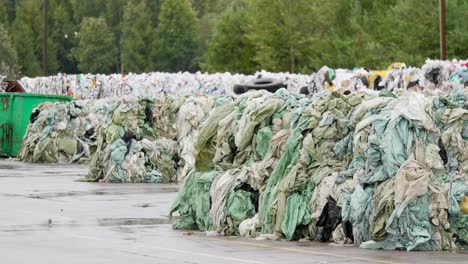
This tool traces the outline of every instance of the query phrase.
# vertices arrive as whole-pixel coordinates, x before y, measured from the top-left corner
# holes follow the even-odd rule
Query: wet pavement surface
[[[339,246],[313,242],[260,241],[233,237],[206,236],[201,232],[180,231],[172,230],[168,214],[169,209],[178,191],[178,185],[134,184],[107,184],[79,182],[80,177],[87,173],[87,166],[64,164],[45,165],[26,164],[11,160],[0,160],[0,264],[21,263],[49,264],[96,263],[110,263],[114,264],[135,263],[295,263],[468,263],[468,251],[448,252],[416,252],[363,250],[353,246]]]

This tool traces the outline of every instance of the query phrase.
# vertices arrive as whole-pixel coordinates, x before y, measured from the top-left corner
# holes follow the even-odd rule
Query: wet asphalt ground
[[[169,209],[178,191],[178,185],[126,184],[107,184],[79,182],[79,178],[87,173],[87,167],[83,165],[49,165],[25,164],[11,160],[0,160],[0,264],[17,264],[32,263],[36,264],[109,263],[115,264],[176,263],[322,263],[468,263],[468,251],[442,252],[416,252],[363,250],[353,246],[340,246],[311,242],[260,241],[253,239],[205,236],[204,233],[172,230],[168,214]]]

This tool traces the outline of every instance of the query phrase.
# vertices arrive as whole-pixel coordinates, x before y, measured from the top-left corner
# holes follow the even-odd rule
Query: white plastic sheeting
[[[55,76],[31,78],[22,78],[20,82],[29,93],[54,94],[67,94],[72,96],[77,99],[117,98],[124,96],[175,95],[181,95],[189,93],[195,95],[233,95],[232,88],[236,83],[245,83],[259,76],[266,76],[276,78],[282,80],[292,90],[297,90],[301,87],[311,84],[312,76],[286,73],[270,73],[262,71],[252,75],[233,74],[227,73],[211,74],[197,73],[193,74],[189,73],[166,73],[158,72],[138,74],[121,75],[123,74],[103,75],[81,74],[73,75],[59,74]]]
[[[90,99],[131,97],[161,95],[182,95],[186,94],[201,95],[233,95],[232,89],[235,84],[243,84],[257,77],[272,77],[280,80],[287,85],[289,91],[298,91],[303,87],[308,87],[309,92],[315,92],[323,90],[342,90],[357,91],[369,88],[373,88],[372,77],[377,75],[382,79],[379,84],[391,91],[399,89],[407,90],[426,91],[432,94],[437,94],[444,91],[450,91],[463,85],[453,77],[461,72],[468,74],[468,61],[450,61],[428,60],[421,68],[407,67],[407,65],[396,63],[402,67],[391,67],[383,71],[370,71],[363,68],[349,69],[332,69],[324,66],[315,73],[305,74],[275,73],[260,71],[253,75],[249,75],[225,73],[208,74],[199,72],[195,73],[167,73],[157,72],[125,75],[119,74],[106,75],[80,74],[73,75],[59,74],[55,76],[31,78],[24,77],[19,81],[27,91],[31,93],[70,95],[77,99]]]

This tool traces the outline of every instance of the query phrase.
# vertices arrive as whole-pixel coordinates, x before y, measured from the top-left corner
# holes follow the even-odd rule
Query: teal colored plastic
[[[22,93],[0,93],[0,156],[7,157],[15,157],[18,153],[21,147],[22,140],[26,132],[31,116],[32,110],[40,104],[46,102],[64,102],[71,101],[73,98],[66,96]]]

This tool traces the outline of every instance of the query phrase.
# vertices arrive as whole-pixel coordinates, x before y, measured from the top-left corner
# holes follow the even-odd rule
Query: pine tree
[[[89,17],[99,17],[101,16],[105,13],[106,9],[106,4],[109,0],[70,0],[70,3],[72,7],[73,11],[73,16],[75,23],[80,24],[84,18]]]
[[[42,74],[42,62],[41,58],[42,44],[39,39],[39,35],[42,34],[41,6],[39,2],[32,0],[26,0],[21,2],[20,2],[16,8],[16,18],[13,25],[12,34],[13,41],[18,54],[18,58],[22,66],[22,73],[28,76],[36,76]]]
[[[148,57],[151,51],[151,45],[153,37],[153,32],[151,24],[148,20],[150,16],[148,7],[145,1],[142,1],[136,5],[130,1],[125,8],[122,28],[123,34],[123,42],[122,55],[125,72],[138,72],[149,71],[153,68],[152,61]]]
[[[191,3],[196,13],[199,18],[203,17],[208,10],[209,6],[208,5],[208,0],[190,0]]]
[[[49,24],[50,36],[56,48],[56,51],[58,63],[58,71],[69,73],[73,73],[78,72],[76,62],[71,55],[72,48],[78,44],[78,38],[77,33],[79,30],[78,25],[75,24],[73,20],[73,14],[69,0],[53,2],[49,11],[51,15],[52,20]]]
[[[255,59],[263,69],[274,71],[308,72],[319,67],[317,57],[320,52],[318,48],[321,41],[321,32],[324,27],[319,24],[317,5],[318,1],[310,0],[251,0],[249,27],[248,37],[255,46]]]
[[[114,35],[110,32],[105,20],[102,18],[86,18],[82,21],[79,33],[79,43],[78,47],[72,50],[73,53],[78,62],[78,68],[81,72],[92,73],[111,73],[116,71],[115,66],[117,62],[117,50],[114,44]]]
[[[8,29],[8,28],[13,22],[15,18],[16,6],[16,0],[0,0],[0,24],[3,24],[4,27]]]
[[[162,71],[197,70],[200,64],[205,70],[214,71],[250,72],[262,68],[272,71],[310,72],[324,65],[349,68],[360,66],[372,68],[385,68],[394,61],[402,61],[409,65],[420,66],[426,58],[439,58],[438,0],[209,0],[49,0],[49,58],[48,65],[49,73],[54,75],[56,71],[78,72],[77,50],[84,45],[74,33],[80,31],[81,23],[86,17],[103,18],[113,40],[111,44],[95,43],[89,46],[111,52],[114,56],[112,65],[105,64],[104,71],[119,71],[123,61],[127,71],[140,71],[158,70]],[[30,76],[42,75],[42,41],[43,35],[42,0],[0,0],[0,22],[9,33],[23,74]],[[467,59],[468,55],[466,44],[468,40],[468,0],[447,0],[447,54],[449,58]],[[245,2],[247,7],[231,10],[231,6],[238,2]],[[102,72],[102,66],[92,70]],[[123,12],[131,4],[133,9]],[[123,14],[127,13],[126,22]]]
[[[8,78],[16,78],[19,73],[19,68],[17,63],[18,61],[17,54],[14,48],[11,40],[6,29],[0,23],[0,76],[4,76]]]
[[[408,65],[418,66],[423,64],[426,58],[439,58],[439,25],[438,0],[416,1],[418,0],[399,0],[393,8],[387,9],[386,15],[381,21],[380,31],[387,33],[381,37],[381,41],[390,52],[384,59],[390,62],[400,61],[404,62]]]
[[[155,29],[158,24],[158,18],[163,0],[143,0],[141,1],[145,1],[147,8],[148,8],[150,17],[147,19],[149,23],[150,21],[152,26]]]
[[[224,14],[216,27],[215,32],[206,52],[205,61],[203,65],[203,69],[212,72],[221,72],[230,71],[240,73],[253,73],[257,68],[257,64],[253,61],[254,53],[254,46],[246,36],[246,32],[248,15],[245,1],[240,1]]]
[[[0,0],[0,24],[1,24],[5,26],[9,26],[9,22],[7,6],[3,3],[4,1],[5,0]]]
[[[195,60],[197,45],[196,39],[197,35],[197,20],[195,12],[188,0],[165,0],[162,5],[159,16],[159,22],[156,34],[156,39],[154,43],[155,53],[155,62],[158,71],[168,71],[172,72],[183,71],[192,71],[196,69]]]
[[[468,0],[454,0],[450,1],[447,1],[447,56],[450,58],[467,59],[468,57],[468,15]]]

